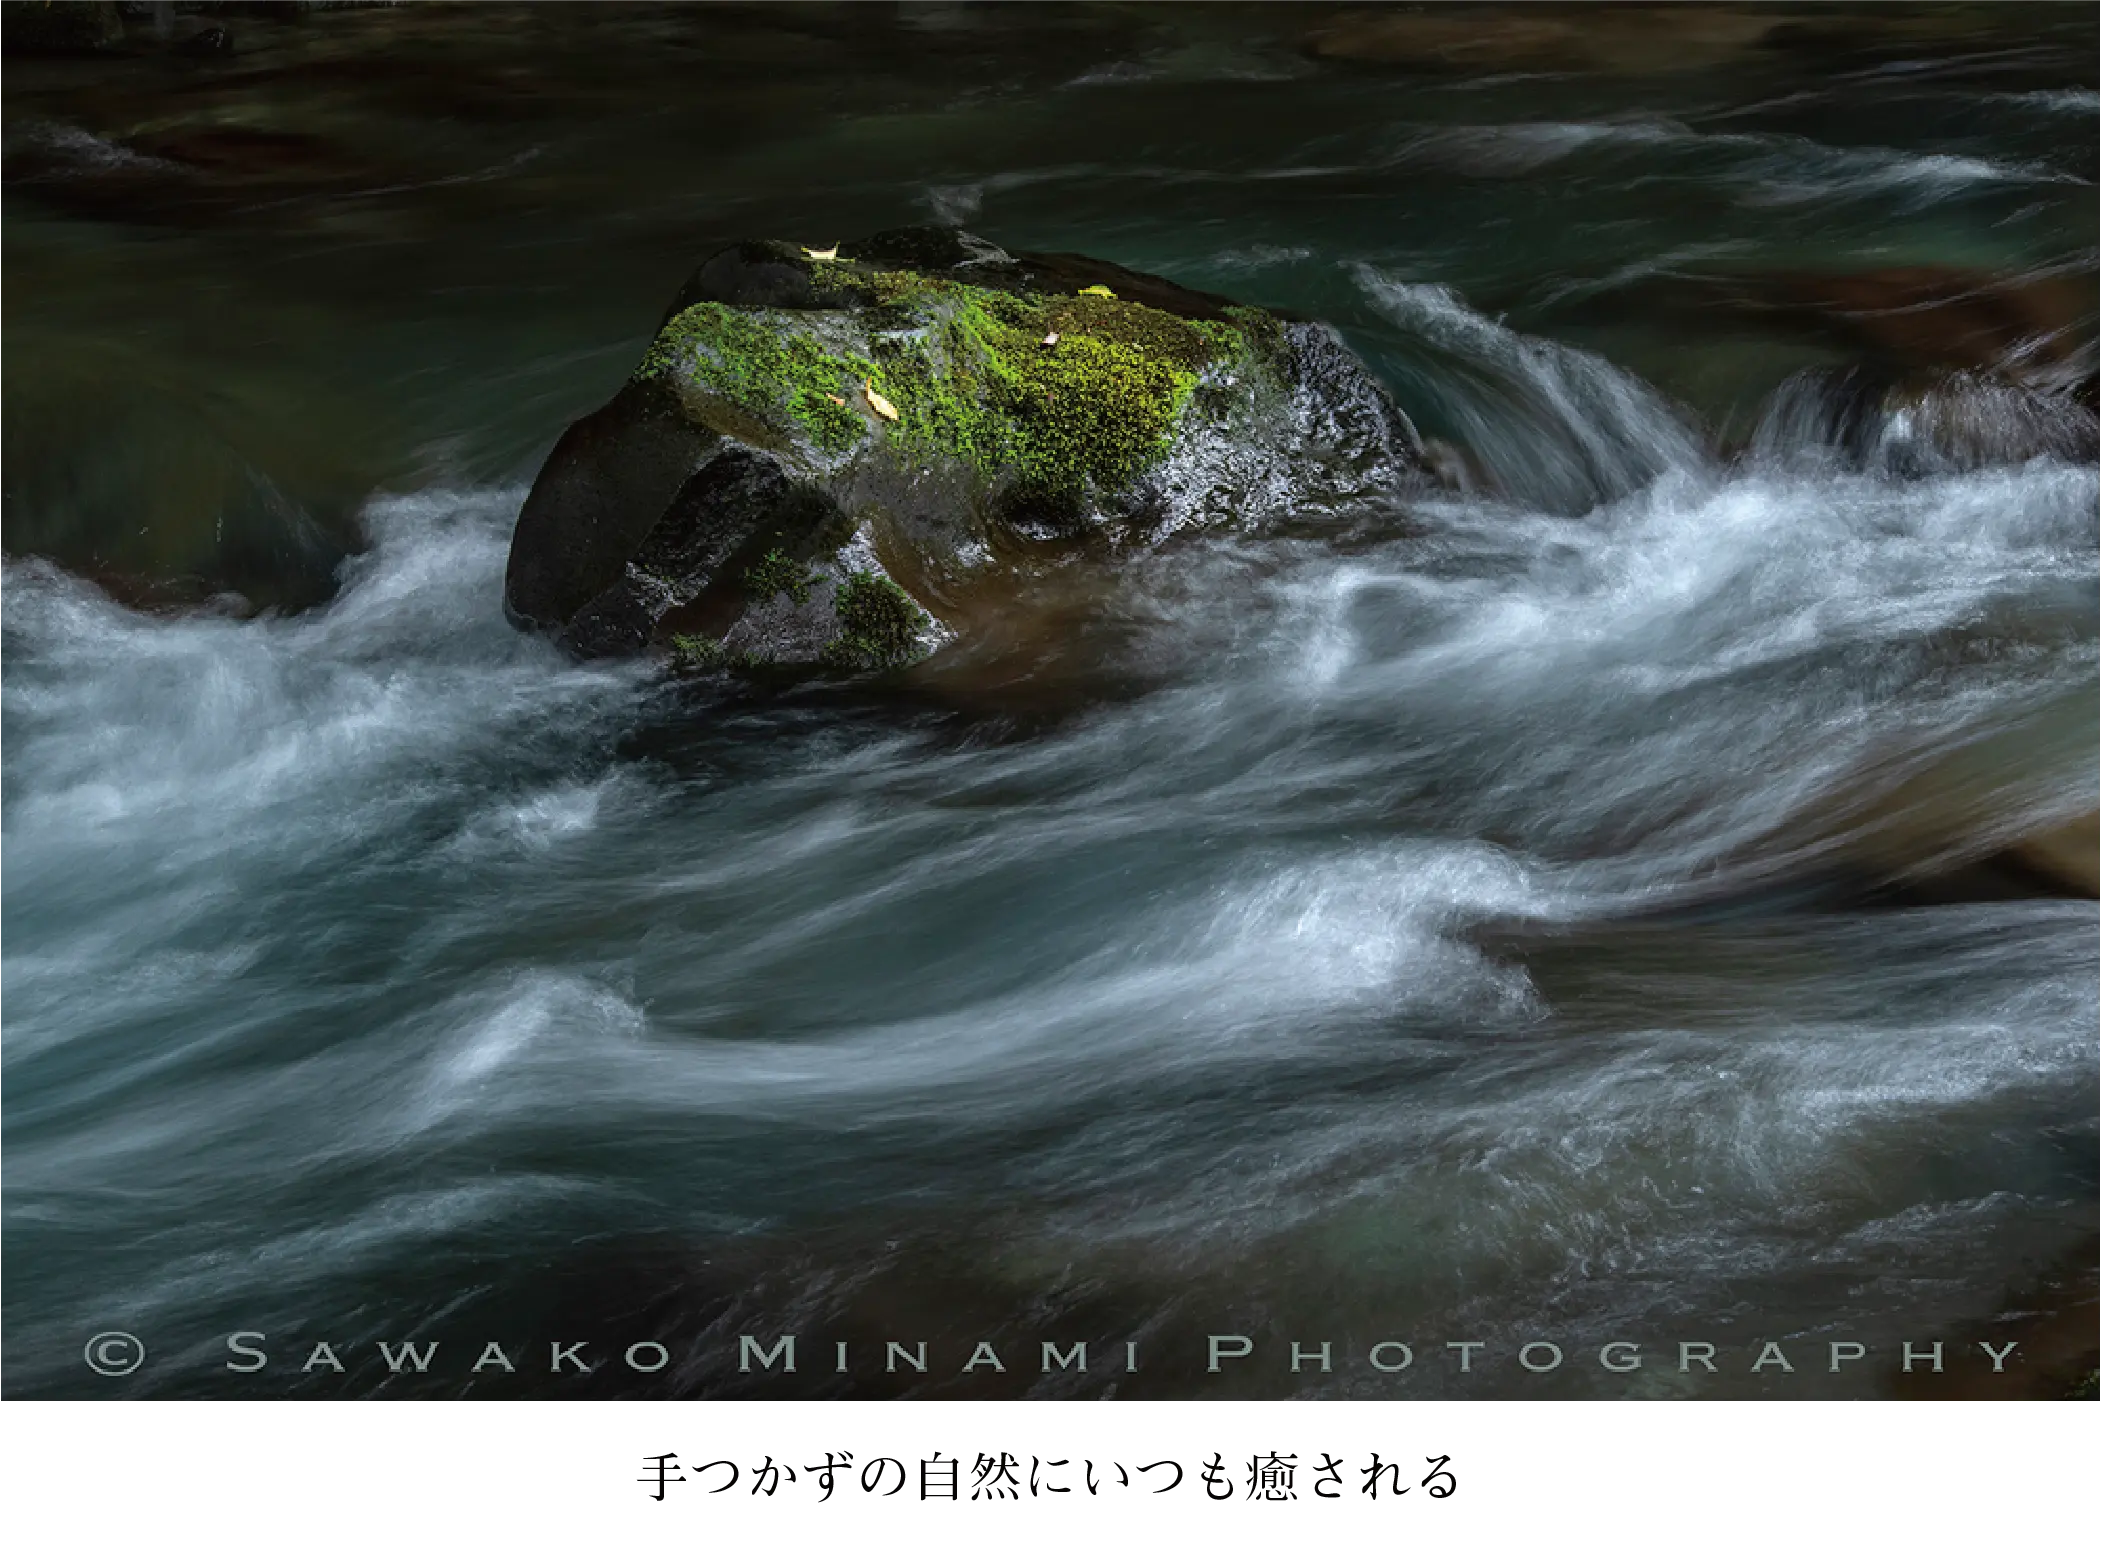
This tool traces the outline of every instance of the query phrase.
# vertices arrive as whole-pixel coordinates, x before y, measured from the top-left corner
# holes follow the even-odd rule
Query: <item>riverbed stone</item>
[[[1710,6],[1688,7],[1637,4],[1602,8],[1364,8],[1326,18],[1308,32],[1305,48],[1317,58],[1400,67],[1422,71],[1590,71],[1637,76],[1734,64],[1771,32],[1772,20],[1740,8]]]
[[[545,463],[519,516],[506,575],[506,612],[587,658],[661,650],[689,666],[871,669],[907,663],[997,616],[1019,583],[1056,564],[1130,556],[1194,532],[1312,521],[1435,485],[1413,425],[1383,387],[1329,329],[1085,256],[1012,253],[960,229],[916,227],[835,246],[747,241],[706,258],[676,298],[636,372],[606,406],[569,428]]]
[[[2071,394],[2053,394],[1986,371],[1959,371],[1942,375],[1900,374],[1876,364],[1802,371],[1778,387],[1766,405],[1753,446],[1761,456],[1784,459],[1810,453],[1838,459],[1855,468],[1893,478],[1916,478],[2047,459],[2091,465],[2101,453],[2095,413]]]
[[[1813,336],[1866,361],[1913,370],[1980,369],[2043,391],[2069,391],[2095,368],[2097,323],[2093,274],[2089,271],[2004,275],[1968,268],[1911,265],[1828,273],[1795,273],[1714,279],[1693,309],[1738,313],[1757,325]]]
[[[2018,841],[2007,850],[2008,858],[2021,870],[2044,885],[2074,896],[2090,899],[2101,897],[2101,814],[2093,811]]]
[[[145,332],[62,330],[32,319],[12,329],[0,392],[0,467],[6,474],[6,530],[10,555],[47,557],[131,605],[201,604],[234,593],[258,607],[292,610],[324,602],[340,588],[337,566],[363,546],[357,516],[364,498],[394,477],[377,457],[400,435],[387,410],[338,388],[316,385],[287,398],[282,378],[236,352],[199,358]],[[301,312],[268,316],[279,331],[316,319]]]

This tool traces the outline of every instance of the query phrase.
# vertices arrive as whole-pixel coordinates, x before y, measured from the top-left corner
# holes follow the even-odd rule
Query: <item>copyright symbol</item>
[[[112,1377],[126,1376],[140,1368],[146,1357],[145,1346],[139,1338],[128,1333],[111,1331],[96,1334],[85,1344],[84,1359],[90,1369],[100,1375]]]

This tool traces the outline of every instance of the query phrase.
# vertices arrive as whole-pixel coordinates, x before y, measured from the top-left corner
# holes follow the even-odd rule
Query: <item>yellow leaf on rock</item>
[[[864,380],[864,393],[870,406],[876,414],[886,420],[894,422],[899,418],[898,410],[889,400],[873,389],[871,382]]]

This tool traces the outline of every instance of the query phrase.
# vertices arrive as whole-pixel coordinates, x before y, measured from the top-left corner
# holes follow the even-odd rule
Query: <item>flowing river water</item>
[[[2011,890],[1975,866],[2096,804],[2096,468],[2051,456],[1973,466],[1835,460],[1773,409],[1788,378],[1878,352],[1946,357],[1946,320],[1906,293],[1934,279],[2003,357],[2092,353],[2096,232],[2096,25],[2091,8],[1891,8],[1794,43],[1607,34],[1564,59],[1505,30],[1365,46],[1323,7],[400,8],[234,19],[234,53],[9,59],[6,91],[5,1368],[10,1395],[1874,1396],[1996,1387],[1974,1341],[2025,1341],[2008,1381],[2050,1393],[2091,1367],[2097,1069],[2096,904]],[[959,655],[905,695],[679,684],[649,664],[574,665],[501,613],[509,527],[545,450],[629,373],[688,268],[720,242],[774,234],[816,245],[937,219],[1018,248],[1080,252],[1331,322],[1468,474],[1464,486],[1306,537],[1208,538],[1072,587],[996,656]],[[797,1336],[797,1373],[739,1372],[740,1340]],[[82,1345],[117,1330],[147,1347],[134,1374],[95,1374]],[[1948,1343],[1943,1381],[1901,1373],[1905,1341]],[[1090,1344],[1088,1369],[1041,1371],[1040,1342]],[[403,1342],[440,1344],[430,1371],[385,1364]],[[470,1369],[493,1339],[519,1369]]]

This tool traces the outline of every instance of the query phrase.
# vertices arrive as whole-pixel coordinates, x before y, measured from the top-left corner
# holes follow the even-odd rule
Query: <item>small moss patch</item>
[[[712,301],[689,306],[665,326],[637,372],[638,379],[683,374],[705,389],[771,417],[785,420],[821,449],[836,454],[851,448],[867,430],[848,397],[873,368],[864,358],[833,351],[779,312],[744,312]]]
[[[722,643],[712,638],[694,635],[675,635],[670,640],[673,669],[683,673],[698,673],[720,668],[726,664],[728,656]]]
[[[918,653],[918,633],[929,624],[928,618],[898,586],[873,572],[852,571],[835,591],[834,610],[841,631],[822,651],[826,662],[856,668],[888,668],[911,661]]]
[[[698,674],[731,671],[748,673],[764,667],[766,660],[750,653],[733,652],[720,641],[705,636],[680,634],[670,638],[671,664],[674,671],[681,674]]]
[[[807,605],[813,587],[821,579],[817,574],[790,560],[778,550],[768,552],[759,563],[747,570],[743,579],[747,596],[752,603],[763,603],[784,594],[797,606]]]
[[[860,267],[837,261],[817,261],[809,266],[813,285],[821,294],[848,297],[864,304],[907,311],[945,294],[965,292],[961,284],[911,271]]]

